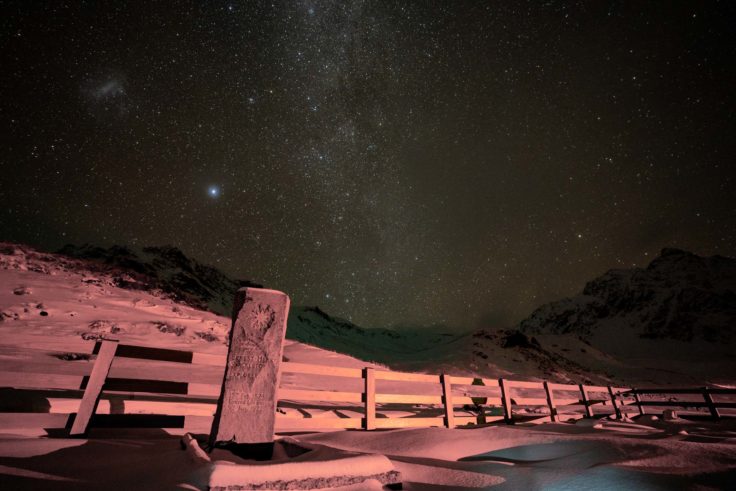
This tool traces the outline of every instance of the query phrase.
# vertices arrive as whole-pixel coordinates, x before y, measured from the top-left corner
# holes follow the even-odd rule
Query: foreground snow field
[[[431,428],[376,431],[295,432],[287,434],[295,439],[345,450],[385,454],[402,474],[405,490],[524,489],[736,489],[736,422],[727,418],[720,422],[679,420],[665,421],[651,414],[632,420],[595,419],[556,423],[506,425],[499,423],[481,427],[451,429]],[[194,351],[210,357],[214,364],[223,365],[226,349],[223,340],[230,324],[227,318],[177,302],[159,292],[120,288],[112,277],[54,263],[44,269],[12,255],[4,255],[0,268],[0,366],[0,387],[11,387],[18,374],[10,369],[21,363],[51,363],[55,361],[42,350],[74,352],[100,336],[113,336],[126,343]],[[0,429],[0,489],[203,489],[194,464],[180,446],[180,435],[162,430],[93,430],[88,439],[51,438],[40,432],[15,431]],[[286,341],[285,356],[289,361],[354,368],[379,365],[293,341]],[[359,414],[359,409],[302,408],[285,403],[283,413],[302,413],[311,417],[345,417]],[[283,385],[319,385],[320,381],[287,374]],[[383,410],[384,414],[399,418],[412,412]],[[377,482],[349,489],[381,489]],[[50,400],[50,407],[59,407],[64,401]],[[332,385],[333,390],[349,390],[353,387]],[[42,354],[35,358],[27,354],[32,348]]]
[[[366,432],[350,431],[297,435],[297,440],[322,444],[341,449],[386,454],[401,474],[406,490],[537,489],[580,490],[593,489],[613,490],[732,489],[736,481],[736,427],[733,423],[667,422],[646,416],[635,422],[618,422],[605,419],[553,424],[504,426],[498,425],[468,429],[430,428]],[[122,434],[101,434],[88,440],[9,438],[0,439],[0,484],[6,489],[202,489],[193,463],[181,449],[178,437],[148,430]],[[372,489],[365,484],[350,489]],[[379,483],[372,483],[373,489],[380,489]]]

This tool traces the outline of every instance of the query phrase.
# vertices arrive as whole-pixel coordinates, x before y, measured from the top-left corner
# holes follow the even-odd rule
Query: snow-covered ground
[[[295,439],[347,450],[385,454],[401,474],[405,490],[469,490],[473,489],[524,490],[611,490],[732,489],[736,481],[736,427],[733,423],[667,422],[646,416],[635,422],[615,422],[607,419],[536,425],[498,425],[469,429],[427,428],[365,432],[345,431],[300,435]],[[178,438],[159,433],[142,433],[86,440],[7,438],[0,440],[0,483],[4,489],[201,489],[196,468],[181,447]],[[375,481],[351,489],[381,489]]]
[[[385,454],[402,474],[405,490],[518,489],[734,489],[736,485],[736,425],[733,420],[714,422],[680,420],[667,421],[648,415],[632,421],[604,418],[557,423],[504,425],[500,424],[469,428],[432,428],[373,431],[291,432],[294,439],[347,450]],[[18,366],[28,363],[52,367],[60,362],[46,352],[74,353],[89,348],[91,341],[101,336],[113,336],[125,343],[195,351],[209,358],[212,378],[216,379],[226,353],[225,338],[230,320],[175,301],[161,292],[120,288],[113,276],[85,270],[65,262],[34,263],[14,254],[1,254],[0,267],[0,387],[12,387],[19,377]],[[180,436],[164,430],[108,430],[91,433],[91,439],[52,438],[6,428],[0,430],[0,489],[201,489],[195,468],[180,446]],[[383,366],[289,340],[284,352],[287,361],[342,367]],[[327,404],[304,409],[288,402],[281,407],[284,413],[334,418],[360,416],[359,405]],[[330,381],[285,373],[283,386],[352,390],[361,381],[333,377]],[[392,417],[411,416],[428,408],[383,408],[381,414]],[[380,489],[374,481],[350,489]],[[60,380],[65,376],[58,373],[39,382]],[[388,392],[401,390],[387,383],[382,389]],[[51,397],[57,409],[64,409],[62,402]],[[212,404],[202,404],[204,413],[211,412]],[[0,400],[0,411],[10,403]],[[605,360],[606,355],[597,351],[594,355]],[[408,364],[418,367],[416,359]]]

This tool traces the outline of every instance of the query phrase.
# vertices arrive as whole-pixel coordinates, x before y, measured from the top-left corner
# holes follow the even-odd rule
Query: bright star
[[[210,197],[215,198],[219,197],[220,193],[221,192],[219,187],[215,185],[210,185],[207,191],[207,192]]]

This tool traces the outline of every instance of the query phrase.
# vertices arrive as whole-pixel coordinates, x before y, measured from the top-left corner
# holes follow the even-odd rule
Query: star
[[[127,9],[101,6],[92,20],[84,8],[48,2],[41,12],[29,2],[19,2],[9,23],[2,75],[13,92],[0,100],[0,115],[12,143],[0,149],[1,160],[18,163],[0,182],[0,240],[29,241],[52,251],[68,242],[177,245],[220,267],[225,274],[283,289],[298,305],[330,305],[329,314],[354,319],[357,325],[432,324],[445,320],[462,330],[488,324],[510,327],[545,302],[561,298],[608,268],[650,258],[661,248],[680,244],[703,254],[735,254],[736,230],[731,196],[736,178],[729,139],[736,96],[731,88],[730,2],[694,3],[663,9],[653,6],[591,8],[565,17],[566,9],[531,5],[522,16],[506,4],[434,6],[411,2],[372,2],[369,9],[358,2],[238,2],[226,0],[178,10],[152,4],[145,12],[166,21],[155,29],[143,28],[132,37],[120,33],[130,20]],[[543,29],[549,14],[574,23],[577,29]],[[652,35],[673,41],[655,47]],[[624,30],[628,36],[608,39],[608,35]]]

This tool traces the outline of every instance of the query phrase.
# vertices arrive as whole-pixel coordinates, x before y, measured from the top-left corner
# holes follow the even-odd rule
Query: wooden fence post
[[[634,397],[636,403],[638,408],[639,413],[641,416],[645,415],[645,412],[643,407],[641,403],[641,400],[636,388],[633,388],[632,390]]]
[[[718,410],[707,387],[703,387],[702,392],[703,397],[705,401],[708,406],[712,418],[716,420],[720,419],[720,415]]]
[[[118,340],[103,340],[101,344],[82,399],[70,432],[70,436],[84,436],[87,432],[89,421],[94,414],[98,404],[101,391],[104,385],[118,345]]]
[[[366,367],[363,369],[364,389],[364,399],[365,417],[363,421],[363,429],[367,430],[371,430],[375,429],[376,409],[376,400],[375,396],[376,392],[375,381],[375,372],[373,368]]]
[[[513,424],[512,413],[512,408],[511,399],[509,391],[509,387],[506,385],[506,381],[501,377],[499,380],[499,386],[501,390],[501,397],[504,414],[504,418],[507,424]]]
[[[555,404],[553,392],[549,386],[548,380],[543,382],[544,389],[546,393],[547,402],[550,410],[550,418],[552,422],[557,422],[557,410]]]
[[[443,400],[445,411],[445,424],[447,428],[455,428],[454,417],[451,376],[446,374],[440,374],[443,392]]]
[[[618,419],[622,419],[622,414],[620,409],[616,400],[616,396],[615,395],[612,386],[607,386],[613,408],[616,416]]]
[[[592,418],[594,414],[591,405],[587,396],[587,393],[583,384],[579,384],[579,388],[581,393],[581,400],[583,403],[585,411],[585,418]]]

